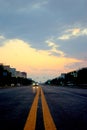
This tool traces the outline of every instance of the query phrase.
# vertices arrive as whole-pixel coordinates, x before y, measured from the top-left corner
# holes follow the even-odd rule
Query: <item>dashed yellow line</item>
[[[40,90],[40,88],[38,88],[37,91],[37,93],[34,99],[33,103],[31,107],[30,112],[28,116],[27,120],[25,124],[24,130],[35,130],[36,123],[37,111],[38,102]]]
[[[50,113],[49,107],[48,106],[43,92],[41,88],[41,98],[42,104],[43,116],[44,122],[45,130],[57,130],[57,129],[54,122],[52,117]]]

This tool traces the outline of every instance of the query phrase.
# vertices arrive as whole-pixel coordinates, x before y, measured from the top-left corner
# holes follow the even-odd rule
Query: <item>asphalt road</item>
[[[32,103],[35,96],[35,92],[33,91],[31,87],[18,87],[14,88],[10,88],[4,89],[0,89],[0,130],[23,130],[28,114]]]
[[[74,88],[76,89],[70,88],[64,88],[58,87],[60,88],[54,87],[43,87],[44,93],[47,101],[53,118],[55,123],[58,130],[87,130],[87,89],[78,89]]]
[[[87,130],[87,89],[76,89],[60,87],[48,86],[42,86],[43,91],[47,102],[52,116],[56,126],[58,130]],[[23,130],[27,117],[31,107],[33,101],[36,94],[36,90],[33,90],[31,86],[29,87],[21,87],[4,89],[0,89],[0,130]],[[38,109],[37,113],[36,130],[44,130],[44,126],[42,113],[41,98],[39,98]]]

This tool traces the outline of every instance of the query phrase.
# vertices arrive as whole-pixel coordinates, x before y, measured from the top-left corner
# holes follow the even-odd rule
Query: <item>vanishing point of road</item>
[[[34,88],[31,86],[27,86],[11,88],[1,88],[0,91],[0,130],[87,130],[87,89],[70,88],[66,87],[45,86],[44,86],[43,84],[43,86],[39,86]]]

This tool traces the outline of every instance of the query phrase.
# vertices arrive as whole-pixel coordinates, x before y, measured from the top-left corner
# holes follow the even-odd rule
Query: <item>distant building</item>
[[[60,77],[64,79],[65,79],[66,73],[61,73],[61,76]]]
[[[3,65],[4,70],[6,70],[10,72],[10,66],[8,65]]]
[[[10,65],[6,65],[0,64],[0,86],[6,86],[4,85],[10,86],[8,85],[14,86],[15,85],[19,86],[22,85],[26,85],[31,84],[31,82],[32,80],[27,79],[27,73],[26,72],[16,71],[16,69],[15,68],[11,68]]]
[[[21,72],[20,71],[16,71],[16,78],[21,77]]]
[[[11,73],[11,77],[14,77],[19,78],[17,77],[23,78],[27,78],[27,73],[25,72],[16,71],[16,69],[15,68],[11,68],[10,65],[3,65],[4,70],[6,70]]]
[[[71,72],[71,75],[73,75],[73,77],[77,77],[78,75],[78,71],[75,71]]]
[[[8,65],[2,67],[4,67],[4,70],[6,70],[11,73],[12,78],[13,77],[16,77],[16,69],[14,68],[12,68]]]
[[[16,77],[25,78],[27,78],[27,73],[25,72],[16,71]]]
[[[21,72],[22,78],[27,78],[27,73],[25,72]]]
[[[14,68],[10,68],[11,75],[12,77],[16,77],[16,69]]]

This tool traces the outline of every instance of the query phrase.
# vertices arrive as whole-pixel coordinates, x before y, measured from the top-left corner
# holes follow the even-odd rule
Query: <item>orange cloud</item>
[[[28,74],[33,75],[31,74],[35,75],[34,74],[36,75],[45,74],[48,72],[45,70],[50,70],[49,73],[52,74],[51,70],[54,70],[56,72],[57,70],[61,70],[63,73],[64,67],[67,64],[78,62],[80,62],[80,61],[74,58],[69,58],[62,56],[58,56],[60,57],[52,55],[49,54],[52,53],[52,49],[50,53],[50,51],[51,50],[36,50],[36,49],[31,47],[30,44],[27,43],[21,40],[17,39],[13,39],[11,40],[6,40],[3,47],[2,45],[0,48],[0,62],[6,64],[8,64],[12,66],[21,71],[26,71]]]

